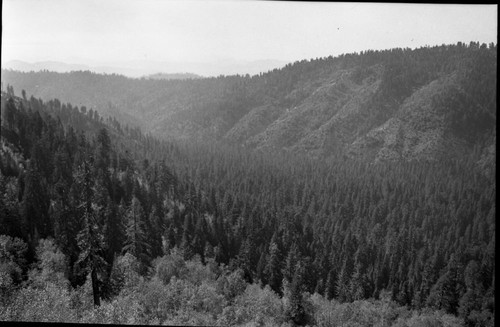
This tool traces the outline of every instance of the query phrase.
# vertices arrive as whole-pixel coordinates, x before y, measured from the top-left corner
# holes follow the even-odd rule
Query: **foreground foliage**
[[[294,326],[290,316],[294,310],[290,287],[285,285],[282,298],[267,286],[244,282],[242,270],[230,271],[226,266],[216,264],[211,258],[204,266],[197,255],[187,262],[183,258],[184,253],[176,248],[156,260],[145,278],[139,274],[138,259],[128,254],[115,258],[120,268],[112,275],[117,294],[101,302],[101,306],[94,306],[90,275],[81,287],[73,288],[64,274],[65,258],[51,239],[41,239],[37,251],[37,264],[28,274],[28,280],[17,286],[2,279],[2,286],[10,291],[3,294],[0,316],[0,321],[29,321],[116,324],[210,325],[253,326]],[[305,318],[304,325],[317,326],[464,326],[463,320],[440,311],[428,310],[413,310],[397,305],[388,295],[379,300],[362,300],[349,303],[340,303],[336,300],[328,300],[321,295],[304,292],[300,294],[300,303],[303,307]],[[2,236],[2,247],[8,242],[19,242],[20,240]]]

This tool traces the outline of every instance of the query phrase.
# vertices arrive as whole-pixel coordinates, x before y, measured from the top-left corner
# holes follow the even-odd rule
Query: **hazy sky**
[[[370,49],[384,49],[396,47],[415,47],[463,41],[497,42],[497,5],[456,5],[353,3],[246,1],[101,0],[4,0],[2,14],[2,62],[17,59],[31,62],[48,60],[87,64],[104,63],[118,63],[133,60],[164,61],[189,61],[198,62],[229,59],[244,60],[273,59],[291,61],[320,57]]]

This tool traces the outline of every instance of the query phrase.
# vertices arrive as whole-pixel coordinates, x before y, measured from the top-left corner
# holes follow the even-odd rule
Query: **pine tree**
[[[161,211],[154,204],[151,209],[151,212],[149,216],[148,223],[150,239],[151,252],[152,258],[157,257],[161,255],[162,248],[161,235],[163,231],[163,227],[161,221],[160,214],[161,216]]]
[[[351,277],[349,284],[349,290],[350,298],[355,301],[360,300],[364,298],[364,289],[363,276],[361,270],[361,264],[357,263],[354,271]]]
[[[330,270],[328,274],[327,281],[325,286],[325,290],[324,294],[327,299],[330,300],[334,297],[335,293],[335,279],[333,270]]]
[[[192,241],[194,234],[194,228],[192,220],[193,217],[191,213],[187,213],[184,217],[183,232],[182,234],[181,247],[184,253],[184,256],[185,260],[190,260],[195,253],[194,254],[194,249],[192,246]]]
[[[480,275],[480,271],[479,264],[475,260],[471,260],[468,264],[465,270],[464,275],[464,280],[466,288],[466,293],[460,298],[458,312],[460,316],[467,319],[471,311],[476,310],[480,310],[482,305],[481,301],[484,294],[484,290],[481,282]]]
[[[150,246],[148,242],[148,238],[146,233],[145,218],[145,213],[137,197],[133,196],[131,203],[125,215],[126,224],[125,233],[125,240],[123,249],[123,253],[130,253],[140,261],[142,265],[141,270],[144,272],[150,260]]]
[[[105,273],[106,262],[103,258],[103,252],[105,247],[104,238],[102,231],[102,226],[99,225],[97,216],[94,210],[92,201],[93,197],[92,182],[90,167],[87,161],[85,160],[82,167],[77,172],[75,178],[75,182],[80,184],[83,192],[82,197],[80,202],[80,206],[83,212],[82,223],[83,227],[77,235],[77,239],[78,245],[81,251],[77,263],[85,268],[86,272],[90,272],[94,301],[94,305],[99,306],[101,297],[99,275]]]
[[[281,295],[281,285],[282,279],[280,266],[281,264],[281,254],[277,244],[274,236],[269,247],[269,256],[265,268],[264,272],[266,276],[267,284],[277,293]]]
[[[243,271],[245,280],[251,283],[253,279],[253,269],[252,265],[254,249],[255,245],[251,237],[247,237],[244,241],[240,248],[239,253],[237,257],[238,265]]]
[[[265,250],[264,248],[261,252],[258,263],[256,269],[256,274],[257,278],[265,284],[267,283],[267,280],[265,272],[265,268],[267,265],[267,261],[266,259],[267,255]]]
[[[36,160],[32,160],[29,165],[25,180],[24,192],[21,205],[21,217],[24,234],[27,239],[30,246],[34,249],[36,246],[40,238],[44,238],[52,233],[50,221],[48,216],[49,202],[47,191],[45,187],[44,180],[38,169],[38,165]]]
[[[422,281],[421,281],[419,290],[415,294],[413,301],[415,306],[418,308],[422,308],[426,304],[426,300],[428,296],[435,281],[434,270],[433,264],[429,259],[425,264],[423,271],[421,275]]]
[[[95,149],[95,162],[94,167],[95,173],[97,177],[101,181],[108,192],[109,193],[112,191],[111,182],[111,176],[109,170],[110,165],[111,167],[111,143],[108,132],[106,128],[101,128],[97,133]],[[108,194],[111,198],[114,196],[113,194]]]
[[[282,273],[284,278],[285,278],[289,281],[287,282],[292,282],[292,281],[299,258],[298,248],[296,244],[297,243],[293,243],[288,253]]]
[[[6,126],[10,129],[14,129],[14,128],[16,121],[17,110],[15,104],[15,103],[12,97],[10,97],[7,101],[7,102],[4,109],[3,116],[4,121]]]
[[[344,262],[342,267],[338,275],[335,288],[336,298],[341,302],[350,301],[349,282],[349,274],[347,262],[347,259],[344,259]]]
[[[55,191],[53,196],[54,200],[52,202],[49,210],[49,214],[53,220],[54,230],[53,232],[55,240],[62,250],[67,254],[70,249],[70,239],[71,235],[70,226],[70,221],[72,218],[69,201],[69,187],[64,183],[62,179],[58,179],[58,180],[54,187]]]
[[[451,257],[446,269],[445,273],[441,276],[433,287],[427,301],[428,304],[438,309],[443,309],[452,314],[456,314],[459,304],[459,300],[463,293],[463,279],[461,266],[454,253]]]
[[[303,285],[303,281],[305,272],[305,268],[302,263],[299,261],[295,270],[291,285],[290,294],[289,305],[287,311],[287,315],[291,321],[295,324],[300,325],[307,325],[307,317],[304,306],[302,297]]]

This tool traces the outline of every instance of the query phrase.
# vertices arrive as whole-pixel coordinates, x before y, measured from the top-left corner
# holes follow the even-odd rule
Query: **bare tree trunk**
[[[92,285],[93,294],[94,302],[94,306],[100,306],[100,297],[98,284],[97,275],[95,268],[93,268],[91,273]]]

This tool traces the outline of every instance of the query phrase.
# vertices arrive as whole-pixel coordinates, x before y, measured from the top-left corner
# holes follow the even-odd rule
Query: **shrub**
[[[185,261],[186,273],[185,279],[190,282],[198,286],[204,281],[211,283],[215,283],[216,279],[217,279],[216,275],[213,271],[209,265],[203,265],[200,260],[198,255],[196,255],[190,260],[186,262]]]
[[[16,284],[20,283],[22,279],[22,275],[23,271],[26,267],[26,262],[25,257],[27,250],[27,244],[21,239],[4,235],[0,235],[0,291],[1,289],[3,294]]]
[[[221,294],[218,293],[216,288],[213,284],[208,281],[204,280],[200,286],[196,287],[195,292],[189,302],[189,306],[195,311],[200,312],[204,312],[213,316],[211,317],[216,317],[222,313],[223,309],[227,304],[225,297]]]
[[[125,255],[116,257],[113,264],[112,270],[110,276],[110,281],[112,292],[116,295],[120,293],[123,288],[128,292],[132,289],[137,286],[142,279],[139,273],[140,265],[139,261],[130,253],[126,253]]]
[[[5,320],[20,321],[53,322],[77,322],[77,317],[76,312],[71,306],[71,297],[68,290],[52,283],[48,283],[42,288],[35,288],[30,286],[21,289],[12,297],[12,301],[8,309],[8,313],[4,315]]]
[[[376,300],[363,300],[350,303],[340,303],[333,299],[329,301],[319,294],[314,294],[307,299],[313,308],[312,310],[317,326],[367,326],[386,327],[393,326],[393,323],[399,318],[401,322],[410,317],[411,313],[407,308],[398,306],[393,302],[387,299],[375,301]]]
[[[217,280],[217,291],[225,296],[226,300],[231,301],[237,296],[241,294],[246,290],[247,284],[244,278],[244,273],[242,269],[238,269],[228,275],[221,275]]]
[[[266,325],[279,326],[285,322],[284,306],[278,295],[267,286],[262,289],[258,284],[249,284],[246,288],[243,294],[235,298],[233,305],[224,308],[222,313],[217,322],[217,325],[242,325],[252,323],[259,325]]]
[[[29,272],[29,281],[35,286],[42,287],[47,283],[52,283],[64,288],[69,287],[69,282],[67,279],[67,261],[66,257],[53,241],[52,238],[40,240],[36,250],[36,257],[38,261],[37,267]]]
[[[186,276],[187,272],[186,262],[185,261],[182,254],[175,248],[171,250],[171,253],[160,258],[155,259],[153,263],[154,269],[154,275],[165,284],[169,283],[172,277],[180,278],[184,278]]]
[[[103,301],[99,307],[95,307],[84,312],[78,323],[107,324],[143,324],[145,323],[143,311],[137,300],[132,296],[128,295],[126,296],[119,296],[111,302]]]

